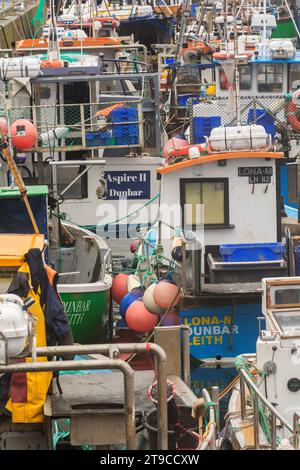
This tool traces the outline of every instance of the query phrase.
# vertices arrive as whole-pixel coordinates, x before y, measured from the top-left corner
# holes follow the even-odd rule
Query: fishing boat
[[[299,448],[299,404],[298,395],[300,384],[297,377],[299,349],[299,277],[279,278],[265,278],[262,283],[262,321],[265,321],[265,326],[261,326],[257,340],[255,353],[244,354],[236,358],[235,363],[238,374],[231,396],[228,409],[228,419],[223,436],[231,442],[234,449],[283,449],[290,450]]]
[[[130,239],[128,229],[146,225],[156,217],[155,207],[151,214],[145,209],[152,200],[157,200],[159,191],[154,171],[160,160],[160,124],[156,117],[159,107],[159,95],[157,87],[157,76],[149,71],[147,63],[136,59],[146,48],[138,44],[120,44],[117,38],[86,38],[97,41],[110,40],[116,41],[112,47],[103,45],[104,56],[100,55],[103,46],[83,47],[79,38],[80,47],[66,46],[65,51],[57,39],[57,24],[53,13],[49,40],[41,39],[43,43],[40,49],[19,49],[13,61],[7,59],[6,64],[10,64],[2,78],[3,90],[8,82],[19,76],[26,81],[14,96],[8,91],[12,105],[11,119],[23,118],[33,123],[37,131],[37,138],[28,149],[19,149],[25,157],[31,155],[22,165],[21,170],[27,184],[41,183],[51,185],[51,171],[49,162],[56,161],[60,164],[56,173],[59,191],[64,190],[60,208],[68,219],[88,229],[99,230],[99,235],[108,239]],[[105,172],[93,166],[93,161],[108,156]],[[129,200],[126,207],[119,202],[125,198]],[[142,216],[137,218],[128,219],[130,214]],[[2,115],[6,113],[3,106]],[[28,68],[24,71],[25,62]]]
[[[62,224],[59,241],[48,216],[48,186],[27,186],[27,194],[29,202],[33,209],[33,214],[37,221],[39,235],[35,235],[18,188],[12,187],[2,187],[0,191],[1,217],[0,231],[1,235],[1,294],[6,293],[15,272],[24,263],[24,257],[30,248],[38,248],[45,252],[47,261],[59,273],[58,289],[72,328],[75,341],[83,344],[88,343],[108,341],[111,324],[110,290],[112,281],[111,272],[111,255],[106,243],[100,237],[89,231],[72,224],[66,222]],[[47,240],[49,245],[43,245]]]

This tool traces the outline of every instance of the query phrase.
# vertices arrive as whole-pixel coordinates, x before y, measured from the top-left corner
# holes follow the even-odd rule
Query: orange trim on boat
[[[119,39],[115,38],[106,38],[102,37],[100,38],[96,38],[92,37],[92,38],[87,37],[87,38],[82,39],[66,38],[59,41],[59,47],[93,47],[111,45],[119,46],[121,43]],[[22,49],[48,49],[48,41],[40,38],[41,39],[26,39],[16,42],[16,46],[17,50]]]
[[[22,265],[24,261],[24,256],[30,249],[34,248],[38,248],[42,250],[44,246],[44,234],[0,234],[0,267],[18,267]]]
[[[258,152],[250,151],[243,151],[239,152],[232,152],[224,153],[210,154],[194,159],[185,160],[175,164],[163,167],[156,168],[156,171],[161,174],[165,174],[180,170],[188,167],[212,162],[222,160],[241,159],[254,158],[258,158],[279,159],[284,157],[284,152],[279,152],[257,151]]]

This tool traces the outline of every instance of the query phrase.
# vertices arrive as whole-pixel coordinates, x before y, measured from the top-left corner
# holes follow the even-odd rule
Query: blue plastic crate
[[[94,132],[86,132],[86,145],[87,147],[100,146],[104,146],[108,145],[109,138],[110,136],[109,131],[98,131]]]
[[[273,139],[275,137],[276,133],[276,129],[275,122],[274,118],[267,113],[266,110],[262,109],[249,109],[248,113],[247,122],[249,124],[254,124],[262,125],[265,129],[267,133],[272,135]]]
[[[200,143],[204,142],[204,136],[209,136],[213,128],[221,126],[221,117],[219,116],[212,116],[210,117],[194,117],[192,121],[192,136],[193,144]]]
[[[121,136],[115,137],[115,144],[118,145],[138,145],[139,141],[139,140],[138,136],[128,136],[124,135],[126,136]]]
[[[136,108],[122,107],[124,108],[119,108],[112,111],[110,115],[110,117],[111,121],[115,123],[118,122],[124,122],[137,121],[138,119],[138,113]]]
[[[300,245],[299,245],[294,248],[295,258],[295,272],[296,276],[299,276],[300,274]]]
[[[187,95],[182,95],[178,96],[177,100],[178,104],[178,106],[186,106],[189,99],[192,99],[195,104],[197,104],[194,102],[199,102],[199,94],[191,94]]]
[[[220,245],[220,252],[222,261],[227,262],[242,262],[265,261],[279,261],[283,259],[285,249],[283,243],[279,242],[273,243],[264,243],[242,244],[226,244]]]

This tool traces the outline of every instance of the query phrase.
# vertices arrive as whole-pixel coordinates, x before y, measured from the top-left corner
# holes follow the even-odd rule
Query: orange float
[[[130,277],[126,274],[120,273],[113,279],[112,290],[112,297],[115,302],[120,303],[120,302],[124,296],[128,293],[128,286],[127,288],[128,281],[128,277]]]
[[[30,121],[26,119],[18,119],[11,125],[10,129],[11,141],[12,145],[16,147],[17,150],[27,150],[32,148],[35,144],[37,140],[37,130],[34,124]]]
[[[145,308],[144,304],[141,300],[137,300],[130,304],[126,311],[125,316],[125,320],[129,328],[134,331],[140,333],[146,333],[152,331],[154,327],[158,324],[159,320],[158,316],[151,313]]]

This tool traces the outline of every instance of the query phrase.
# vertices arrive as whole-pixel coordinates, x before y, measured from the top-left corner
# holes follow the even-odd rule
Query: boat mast
[[[235,87],[236,109],[236,118],[237,126],[241,126],[241,120],[240,99],[240,83],[239,70],[238,61],[239,63],[238,55],[239,51],[238,50],[238,44],[237,27],[236,23],[237,19],[236,5],[236,1],[234,1],[233,4],[234,27],[234,57],[235,79]]]
[[[50,0],[50,23],[49,38],[47,55],[47,59],[52,62],[52,61],[59,60],[60,58],[60,51],[59,49],[58,38],[56,20],[54,2],[54,0]]]
[[[266,0],[263,0],[263,14],[264,18],[263,25],[263,37],[262,46],[263,44],[262,51],[262,55],[264,58],[267,54],[266,45],[267,36],[266,27]]]

